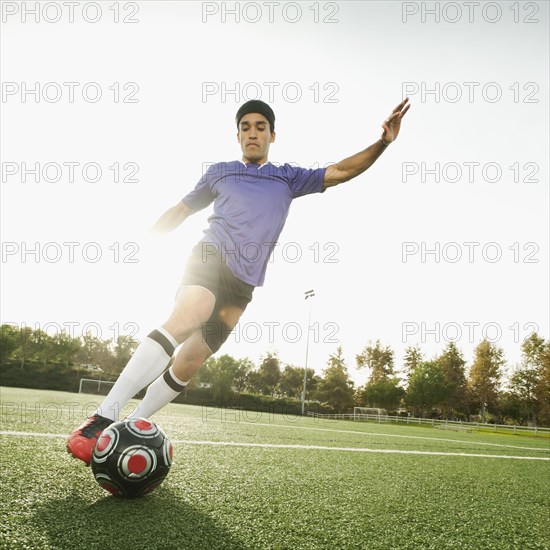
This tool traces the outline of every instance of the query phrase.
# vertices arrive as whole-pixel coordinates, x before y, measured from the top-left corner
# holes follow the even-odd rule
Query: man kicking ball
[[[149,417],[174,399],[185,387],[207,358],[220,349],[251,300],[254,288],[263,285],[267,264],[272,251],[283,228],[292,200],[303,195],[320,192],[356,177],[369,168],[399,134],[401,120],[410,107],[406,97],[382,124],[383,132],[381,138],[366,149],[327,168],[311,169],[298,168],[288,165],[276,166],[268,162],[269,147],[275,140],[275,116],[270,106],[259,100],[250,100],[240,107],[236,116],[237,136],[242,152],[242,160],[214,164],[207,170],[194,189],[176,205],[166,211],[155,224],[154,229],[159,232],[168,232],[179,226],[187,217],[213,203],[213,211],[203,238],[194,248],[186,266],[171,315],[165,323],[155,329],[141,342],[109,393],[94,414],[70,434],[67,443],[68,452],[88,465],[99,434],[110,424],[118,420],[120,411],[133,396],[149,384],[145,397],[130,416]],[[165,370],[179,344],[183,344],[170,368]]]

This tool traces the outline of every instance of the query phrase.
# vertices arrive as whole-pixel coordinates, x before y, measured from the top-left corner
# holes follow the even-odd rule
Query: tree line
[[[506,376],[504,370],[506,363],[503,350],[487,339],[482,340],[474,350],[474,358],[468,369],[462,354],[454,342],[449,342],[437,357],[426,359],[419,346],[406,347],[402,364],[397,370],[393,350],[377,341],[368,343],[355,358],[357,369],[368,369],[368,382],[358,388],[350,377],[341,345],[330,355],[321,376],[307,368],[307,401],[318,401],[324,408],[336,412],[350,412],[354,406],[381,407],[396,414],[466,420],[476,419],[498,423],[550,425],[550,342],[534,333],[521,343],[521,361],[510,376]],[[21,328],[6,324],[1,326],[0,358],[3,378],[7,376],[12,381],[47,371],[52,382],[62,375],[71,377],[75,385],[80,377],[100,376],[104,379],[114,380],[129,360],[139,342],[127,336],[120,336],[115,340],[103,340],[90,334],[80,337],[72,337],[64,332],[51,336],[39,329]],[[188,393],[200,388],[209,388],[209,395],[220,404],[236,395],[245,393],[297,400],[301,398],[304,374],[303,367],[282,363],[277,352],[264,354],[258,366],[248,358],[236,359],[227,354],[209,358],[187,388]]]
[[[506,376],[504,369],[506,362],[503,350],[485,338],[475,347],[473,360],[468,370],[462,354],[454,342],[449,342],[439,355],[427,360],[418,346],[410,346],[405,351],[400,379],[395,372],[393,351],[388,347],[381,346],[379,341],[368,345],[356,358],[358,367],[370,369],[370,376],[366,385],[356,391],[355,400],[367,405],[393,409],[400,403],[416,416],[436,416],[443,419],[466,420],[473,419],[498,423],[550,425],[550,343],[534,333],[521,343],[521,363],[515,366],[511,375]]]
[[[139,342],[127,336],[119,336],[114,340],[104,340],[89,333],[83,336],[73,337],[65,331],[51,335],[40,329],[32,329],[26,326],[20,327],[4,323],[0,328],[1,332],[0,341],[0,363],[3,368],[7,365],[14,366],[22,371],[38,366],[44,369],[54,366],[60,368],[97,371],[104,372],[106,377],[116,377],[126,365]]]

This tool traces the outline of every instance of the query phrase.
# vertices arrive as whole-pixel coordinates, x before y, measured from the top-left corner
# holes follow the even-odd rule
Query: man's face
[[[271,133],[268,120],[262,115],[258,113],[249,113],[241,118],[239,125],[237,136],[238,142],[240,143],[244,162],[262,164],[267,162],[268,153],[270,144],[274,142],[275,138],[275,132]]]

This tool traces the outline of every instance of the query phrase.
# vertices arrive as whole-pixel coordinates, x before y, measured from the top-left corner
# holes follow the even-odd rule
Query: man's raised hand
[[[408,96],[393,110],[391,115],[386,119],[382,125],[383,131],[381,138],[384,143],[388,144],[394,141],[398,136],[400,128],[401,120],[404,116],[410,107],[408,103]]]

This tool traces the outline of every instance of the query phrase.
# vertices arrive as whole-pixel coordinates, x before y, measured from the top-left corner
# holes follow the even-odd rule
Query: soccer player
[[[160,217],[153,229],[158,232],[168,232],[179,226],[187,217],[213,203],[213,213],[208,219],[209,225],[202,240],[195,246],[187,263],[172,313],[165,323],[155,329],[141,342],[109,393],[95,413],[70,434],[66,447],[73,456],[89,464],[98,435],[119,417],[119,412],[136,393],[149,384],[145,397],[130,416],[148,417],[173,400],[185,387],[207,358],[218,350],[233,329],[252,298],[254,287],[263,285],[268,260],[284,225],[292,200],[303,195],[320,192],[356,177],[369,168],[398,135],[402,118],[411,106],[405,98],[382,124],[383,132],[380,139],[361,152],[325,168],[305,169],[288,165],[276,166],[268,162],[269,147],[275,140],[275,116],[270,106],[259,100],[251,100],[241,106],[236,114],[237,139],[242,151],[242,160],[214,164],[206,172],[192,191]],[[165,371],[175,350],[182,343],[171,367]]]

